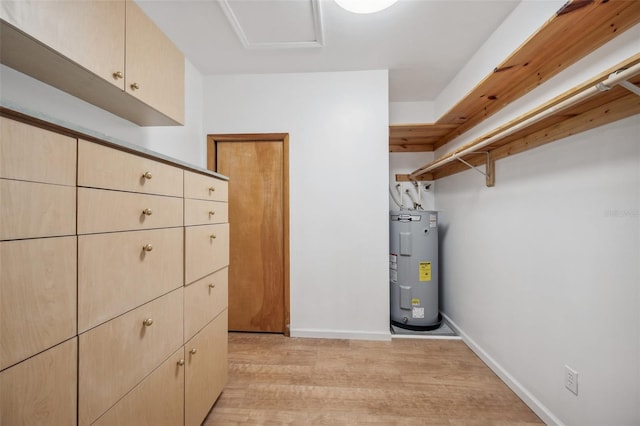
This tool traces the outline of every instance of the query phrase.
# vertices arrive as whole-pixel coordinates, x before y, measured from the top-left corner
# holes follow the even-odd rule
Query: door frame
[[[289,133],[251,133],[249,134],[211,134],[207,135],[207,169],[212,171],[217,172],[216,160],[217,146],[217,142],[281,142],[283,146],[283,232],[283,253],[284,257],[283,261],[284,283],[284,335],[290,337],[290,261],[289,202]]]

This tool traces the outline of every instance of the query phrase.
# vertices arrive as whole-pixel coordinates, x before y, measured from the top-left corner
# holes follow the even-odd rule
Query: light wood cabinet
[[[54,1],[29,0],[7,1],[3,0],[1,4],[1,18],[71,61],[76,63],[118,88],[124,91],[124,80],[113,76],[118,72],[124,75],[125,69],[125,0],[106,0],[102,1],[86,0],[76,0]]]
[[[183,424],[184,412],[184,348],[182,347],[173,354],[129,393],[95,422],[92,426],[174,426]]]
[[[180,125],[184,123],[184,56],[175,46],[139,8],[132,0],[69,0],[52,2],[31,0],[0,1],[0,58],[2,63],[135,123],[141,125]]]
[[[114,404],[171,354],[181,346],[183,341],[183,288],[174,291],[84,333],[79,335],[79,425],[89,425]]]
[[[14,366],[0,372],[0,424],[8,426],[27,426],[76,425],[77,377],[77,338],[73,338]]]
[[[85,331],[183,285],[183,228],[157,229],[156,230],[83,235],[78,237],[78,324],[79,332]]]
[[[211,177],[191,172],[185,171],[184,177],[185,187],[184,197],[186,198],[226,202],[228,199],[228,182],[221,180],[211,178]]]
[[[229,264],[229,224],[216,224],[212,225],[193,226],[185,228],[185,283],[188,284],[198,279],[224,267]]]
[[[34,239],[0,242],[0,280],[1,284],[0,313],[0,371],[76,335],[76,236],[56,238]]]
[[[71,186],[76,186],[76,139],[53,132],[41,129],[0,116],[0,178],[12,179]]]
[[[185,309],[184,312],[184,335],[185,341],[190,339],[210,321],[228,306],[228,268],[223,268],[215,273],[201,279],[185,287],[184,300]]]
[[[126,82],[125,90],[133,96],[147,104],[153,106],[178,122],[184,123],[184,56],[175,46],[145,14],[133,0],[127,0],[126,5]]]
[[[179,168],[146,158],[80,139],[78,143],[78,186],[94,188],[109,189],[141,193],[183,197],[183,171]]]
[[[86,188],[78,188],[78,234],[160,228],[167,227],[177,227],[183,225],[183,200],[179,198]]]
[[[184,220],[185,226],[199,225],[206,224],[224,223],[228,222],[228,203],[223,202],[189,199],[185,199],[184,204]]]
[[[0,177],[0,425],[76,424],[85,425],[177,425],[202,421],[226,384],[228,261],[228,212],[226,200],[184,199],[184,166],[100,144],[59,134],[2,118]],[[192,184],[220,185],[223,180],[203,175],[204,179],[192,179],[199,174],[190,171]],[[185,287],[185,272],[202,279]],[[49,155],[59,163],[50,165]]]
[[[200,425],[210,410],[213,402],[221,392],[228,379],[227,334],[228,327],[227,316],[226,309],[185,344],[186,369],[185,376],[185,426]]]
[[[0,240],[33,238],[68,235],[74,235],[76,225],[75,214],[76,192],[75,187],[70,187],[4,179],[0,179],[0,236]]]

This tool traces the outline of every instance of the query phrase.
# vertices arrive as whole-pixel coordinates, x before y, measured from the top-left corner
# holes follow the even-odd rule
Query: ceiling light
[[[354,13],[363,14],[373,13],[378,12],[385,9],[389,7],[399,0],[335,0],[337,4],[346,10]]]

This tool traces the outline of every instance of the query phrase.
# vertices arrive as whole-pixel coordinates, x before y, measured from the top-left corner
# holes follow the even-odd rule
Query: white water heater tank
[[[438,304],[438,232],[437,224],[438,214],[434,211],[404,210],[404,211],[390,211],[390,279],[391,323],[396,326],[413,330],[431,330],[439,327],[441,322]]]

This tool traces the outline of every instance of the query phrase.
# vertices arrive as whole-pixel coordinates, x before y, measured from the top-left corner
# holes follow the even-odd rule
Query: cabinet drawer
[[[77,338],[73,338],[6,370],[0,372],[0,424],[9,426],[62,425],[76,425],[77,377]]]
[[[185,228],[185,285],[229,265],[229,224],[218,224],[213,225],[194,226]]]
[[[0,179],[0,240],[33,238],[55,236],[72,235],[76,233],[76,188],[72,187],[1,179]]]
[[[183,173],[181,169],[149,159],[83,140],[78,140],[78,186],[118,190],[152,194],[182,197],[183,193]]]
[[[182,346],[183,338],[183,288],[172,292],[97,327],[79,336],[79,423],[84,426],[94,421],[112,406],[172,353]],[[145,325],[144,321],[150,319],[154,322],[150,325]]]
[[[0,303],[0,370],[10,366],[76,335],[76,237],[67,237],[11,241],[0,242],[0,281],[2,285]]]
[[[184,301],[184,320],[185,340],[189,339],[222,311],[227,308],[228,302],[228,268],[223,268],[215,273],[199,280],[185,288]]]
[[[183,225],[183,200],[180,198],[140,194],[96,189],[78,188],[78,234],[172,227],[178,227]]]
[[[171,426],[182,425],[184,420],[184,348],[181,347],[121,400],[94,423],[93,426],[111,426],[120,425],[143,426]]]
[[[76,186],[76,139],[9,119],[4,117],[0,117],[0,177],[5,178],[55,184],[70,186]]]
[[[80,236],[78,240],[78,327],[80,333],[183,285],[183,232],[181,227],[155,230],[86,235]],[[143,249],[150,244],[151,252]]]
[[[224,223],[228,222],[228,203],[222,202],[211,201],[191,199],[184,199],[184,222],[185,226],[210,224],[219,223]]]
[[[185,380],[185,426],[192,426],[201,425],[207,414],[227,383],[228,375],[228,359],[227,355],[228,333],[227,310],[224,310],[211,322],[185,345],[185,359],[186,363]]]
[[[187,171],[184,171],[184,197],[197,199],[221,201],[228,201],[228,182],[223,180],[208,176]]]

